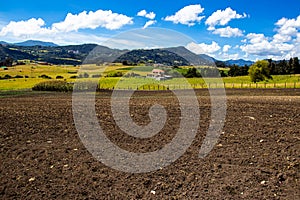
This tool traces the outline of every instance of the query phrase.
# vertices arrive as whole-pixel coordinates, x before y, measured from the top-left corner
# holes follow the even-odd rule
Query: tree
[[[0,64],[2,66],[11,67],[13,63],[13,59],[10,57],[6,57],[5,60],[1,61]]]
[[[272,76],[270,74],[269,62],[265,60],[261,60],[254,63],[249,69],[249,74],[252,82],[257,83],[255,82],[264,81],[266,79],[272,79]]]
[[[186,78],[201,77],[201,75],[197,70],[195,67],[191,67],[193,68],[189,68],[185,74],[182,75]]]
[[[233,76],[231,77],[240,76],[244,76],[248,75],[248,73],[249,67],[246,65],[242,67],[240,67],[234,64],[233,66],[230,66],[230,70],[228,72],[228,76]]]
[[[300,65],[298,57],[294,57],[293,60],[293,65],[292,69],[294,74],[300,74]]]
[[[228,70],[228,75],[233,77],[238,76],[239,71],[239,67],[237,65],[233,65],[232,67],[231,65],[229,72]]]

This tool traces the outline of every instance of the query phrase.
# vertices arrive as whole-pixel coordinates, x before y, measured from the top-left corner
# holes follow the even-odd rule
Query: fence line
[[[204,84],[206,83],[192,84],[188,85],[188,84],[157,84],[135,85],[130,85],[122,87],[113,87],[107,84],[99,84],[97,89],[114,90],[114,89],[123,90],[169,90],[200,89],[216,88],[237,89],[262,89],[266,88],[273,89],[289,89],[287,88],[293,89],[300,88],[300,82],[286,83],[288,82],[280,83],[245,83],[241,82],[243,83],[210,83]]]

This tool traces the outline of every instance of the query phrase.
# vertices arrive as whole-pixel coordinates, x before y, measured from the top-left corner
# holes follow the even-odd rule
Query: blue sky
[[[101,44],[116,35],[140,29],[149,33],[154,27],[168,29],[179,32],[192,38],[193,42],[183,40],[182,44],[196,53],[204,53],[222,60],[243,58],[253,60],[267,58],[279,59],[300,56],[300,0],[269,1],[265,0],[191,0],[184,1],[180,0],[166,0],[162,1],[154,0],[125,0],[121,1],[113,0],[109,1],[97,0],[54,0],[50,1],[16,0],[0,1],[0,39],[9,42],[18,42],[30,39],[49,41],[62,45],[69,44],[94,43]],[[166,31],[168,37],[170,32]]]

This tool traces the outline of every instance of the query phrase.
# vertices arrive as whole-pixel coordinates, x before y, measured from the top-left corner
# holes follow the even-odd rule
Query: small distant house
[[[151,73],[147,74],[147,78],[152,78],[156,80],[160,80],[158,81],[163,80],[170,79],[173,77],[171,76],[165,75],[165,71],[160,69],[153,69]]]

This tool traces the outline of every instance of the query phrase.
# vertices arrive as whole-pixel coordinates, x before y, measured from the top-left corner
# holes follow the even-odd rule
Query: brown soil
[[[227,114],[225,126],[218,143],[205,159],[198,159],[198,153],[207,129],[210,116],[210,100],[206,91],[200,90],[196,92],[199,96],[201,118],[199,131],[192,145],[183,156],[169,166],[150,173],[134,174],[117,171],[110,168],[97,161],[86,149],[82,143],[76,131],[72,115],[72,100],[71,94],[56,93],[31,93],[20,96],[8,96],[0,99],[0,149],[1,153],[0,176],[0,199],[198,199],[300,199],[300,89],[296,90],[227,90]],[[131,104],[131,110],[134,121],[140,124],[146,124],[150,121],[147,116],[148,108],[155,103],[159,103],[165,106],[168,112],[168,121],[163,130],[157,135],[150,139],[136,139],[125,134],[116,127],[110,111],[110,93],[103,92],[97,96],[97,111],[101,123],[110,139],[124,149],[135,152],[145,152],[157,150],[170,141],[178,128],[180,112],[177,101],[169,92],[139,92],[135,94]]]

